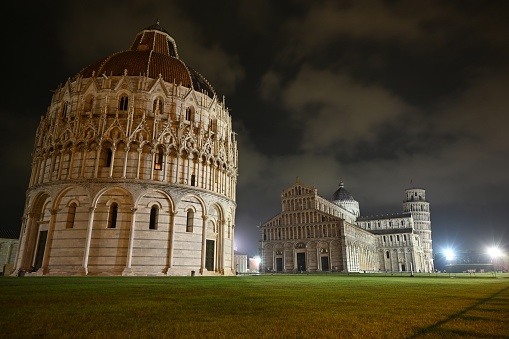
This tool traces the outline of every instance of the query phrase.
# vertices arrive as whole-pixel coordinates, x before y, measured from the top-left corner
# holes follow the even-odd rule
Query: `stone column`
[[[55,150],[54,149],[51,153],[51,160],[49,174],[49,181],[52,181],[53,175],[53,173],[55,169],[56,155],[57,151]]]
[[[321,243],[318,243],[318,245],[316,249],[315,254],[317,265],[317,271],[321,271],[321,255],[319,245]]]
[[[283,263],[283,272],[286,272],[286,252],[284,242],[283,244],[283,259],[282,257]]]
[[[12,275],[17,275],[19,271],[22,267],[24,261],[23,258],[26,254],[27,249],[28,225],[32,219],[32,213],[28,213],[22,217],[22,225],[20,234],[20,238],[16,252],[16,255],[14,265],[14,271]]]
[[[82,267],[81,270],[84,275],[88,275],[88,262],[90,250],[92,231],[93,230],[94,216],[96,207],[90,207],[89,212],[89,220],[86,239],[85,248]]]
[[[72,179],[73,169],[74,159],[75,161],[76,146],[73,146],[71,150],[71,154],[69,163],[68,174],[68,179]]]
[[[82,164],[80,174],[80,178],[84,178],[85,176],[85,172],[87,159],[88,153],[88,147],[84,147],[83,151]]]
[[[65,149],[61,149],[59,152],[59,167],[57,176],[57,180],[61,180],[61,177],[63,166],[65,151]]]
[[[155,148],[151,150],[151,163],[150,176],[150,180],[154,180],[154,175],[155,159],[155,155],[157,151]]]
[[[113,176],[114,165],[115,161],[116,147],[115,145],[111,147],[112,153],[110,167],[109,174],[109,178],[112,178]]]
[[[125,153],[123,168],[122,173],[122,178],[126,179],[126,173],[128,162],[129,151],[130,147],[127,145],[124,147]]]
[[[328,247],[329,247],[328,251],[329,263],[329,270],[332,271],[333,271],[333,266],[334,268],[332,261],[332,241],[328,243]]]
[[[173,253],[174,243],[175,221],[176,216],[178,212],[167,211],[170,215],[170,222],[168,232],[168,245],[167,266],[167,272],[165,272],[169,275],[172,264]]]
[[[206,252],[206,223],[208,219],[208,216],[204,215],[202,215],[203,222],[202,225],[202,241],[201,258],[201,262],[200,273],[204,274],[202,273],[205,271],[206,267],[205,268]]]
[[[169,153],[170,152],[166,151],[163,156],[162,169],[161,168],[163,175],[162,181],[165,182],[167,181],[167,173],[168,163]]]
[[[178,183],[180,184],[181,182],[179,180],[179,174],[181,158],[181,152],[178,152],[177,156],[176,156],[175,173],[175,180],[172,182]]]
[[[141,146],[137,149],[138,153],[137,169],[136,174],[136,179],[139,179],[140,177],[141,159],[142,152],[143,148]]]
[[[99,166],[100,158],[102,147],[101,145],[98,145],[96,149],[96,157],[95,162],[94,173],[93,177],[96,178],[98,177],[98,170]],[[71,169],[72,160],[70,163],[70,167]],[[70,177],[70,173],[71,173],[69,169],[69,179]]]
[[[53,237],[55,225],[55,222],[56,216],[59,210],[55,209],[51,209],[51,215],[48,230],[48,234],[45,246],[44,255],[41,268],[41,272],[43,275],[47,273],[48,273],[48,268],[47,268],[50,256],[51,248]]]
[[[47,154],[45,154],[43,158],[42,165],[42,169],[40,179],[40,183],[44,183],[44,179],[46,167],[47,158]]]
[[[216,241],[215,256],[216,260],[215,269],[216,272],[220,272],[223,271],[223,262],[224,258],[223,254],[224,234],[225,234],[224,229],[225,225],[223,221],[219,220],[217,222],[217,230]]]
[[[297,259],[297,254],[295,248],[295,243],[293,243],[292,253],[293,261],[293,267],[296,272],[300,271],[299,270]]]
[[[132,275],[132,257],[134,238],[136,219],[136,213],[137,209],[132,207],[131,212],[131,224],[128,249],[127,255],[126,266],[122,274],[124,276],[128,275]]]

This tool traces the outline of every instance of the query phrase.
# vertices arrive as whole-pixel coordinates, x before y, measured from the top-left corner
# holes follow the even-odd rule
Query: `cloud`
[[[176,41],[180,58],[190,67],[202,74],[213,86],[219,95],[228,95],[234,92],[237,85],[244,77],[245,73],[238,56],[228,53],[221,45],[219,41],[205,41],[203,29],[207,28],[193,22],[194,18],[182,10],[178,1],[146,1],[141,4],[137,1],[131,0],[120,3],[95,1],[81,2],[72,2],[62,23],[61,36],[61,44],[65,54],[65,60],[77,71],[105,56],[129,49],[135,36],[138,31],[153,24],[158,20],[161,26],[165,28]],[[101,8],[101,15],[96,15],[97,8]]]
[[[361,196],[369,196],[373,203],[382,203],[386,198],[380,193],[389,191],[391,185],[405,183],[412,179],[417,185],[428,189],[433,196],[433,200],[443,208],[457,206],[471,208],[495,206],[505,199],[506,191],[509,187],[509,178],[503,169],[509,167],[509,135],[506,131],[509,119],[505,111],[509,105],[507,75],[505,71],[500,70],[498,74],[488,73],[476,79],[472,79],[470,85],[462,92],[442,102],[441,106],[431,114],[418,115],[423,129],[429,128],[428,138],[417,139],[412,142],[422,142],[425,147],[440,136],[451,135],[451,137],[418,152],[402,154],[392,159],[367,159],[343,166],[348,173],[355,173],[354,186],[361,182],[364,187],[375,188],[371,193],[366,188],[361,188]]]
[[[193,65],[192,68],[199,71],[213,86],[219,96],[224,95],[234,94],[236,86],[245,76],[245,72],[243,67],[240,62],[238,55],[228,55],[218,44],[208,48],[198,45],[193,45],[188,52],[190,57],[183,60],[189,65]]]
[[[444,102],[434,117],[436,129],[442,133],[458,133],[457,139],[441,152],[441,157],[445,168],[449,169],[449,177],[454,181],[464,180],[462,185],[459,181],[458,185],[466,196],[479,197],[480,192],[491,191],[493,201],[505,199],[506,192],[504,192],[509,186],[509,178],[503,169],[509,167],[509,136],[507,129],[509,118],[507,114],[509,85],[507,81],[508,72],[501,69],[497,74],[489,72],[471,81],[471,85],[460,94]]]
[[[456,210],[461,206],[472,208],[493,205],[504,199],[509,183],[509,179],[501,168],[509,168],[509,134],[505,130],[509,123],[505,108],[509,106],[506,71],[500,70],[498,74],[488,73],[474,79],[461,92],[451,95],[432,111],[425,111],[409,106],[394,93],[378,85],[366,85],[344,74],[304,66],[292,82],[282,87],[276,73],[267,73],[265,79],[274,86],[269,93],[281,92],[284,105],[301,124],[305,135],[301,151],[296,154],[280,157],[275,161],[259,155],[267,160],[262,163],[272,168],[258,171],[271,173],[267,189],[281,181],[289,186],[293,178],[298,175],[303,183],[316,185],[321,195],[328,196],[333,190],[331,185],[341,179],[345,180],[348,189],[361,203],[361,212],[372,213],[389,213],[400,212],[403,190],[413,185],[427,189],[432,200],[443,211],[447,208]],[[353,162],[346,162],[333,156],[338,149],[331,146],[339,144],[355,153],[355,143],[364,142],[373,149],[377,149],[382,134],[388,133],[378,127],[395,126],[396,133],[403,135],[400,147],[411,146],[408,152],[398,152],[398,145],[391,145],[394,157],[359,157]]]
[[[293,81],[282,90],[282,98],[285,105],[292,113],[292,117],[299,120],[302,124],[304,131],[303,149],[318,151],[340,144],[349,147],[360,141],[374,141],[380,129],[386,123],[402,117],[405,112],[414,110],[394,94],[380,86],[373,84],[363,84],[343,73],[338,73],[327,70],[318,70],[308,66],[303,66]]]
[[[472,52],[479,48],[492,51],[506,50],[503,54],[507,58],[507,51],[506,47],[509,42],[509,36],[505,33],[509,27],[509,22],[505,18],[509,5],[502,2],[480,2],[476,3],[432,1],[384,1],[378,0],[356,1],[338,1],[329,0],[306,3],[309,7],[299,15],[287,16],[281,22],[281,28],[285,43],[277,55],[277,62],[283,64],[291,62],[296,63],[309,58],[318,59],[332,50],[338,55],[352,53],[351,47],[367,48],[371,51],[390,49],[395,47],[404,48],[409,55],[428,55],[436,51],[447,49]]]
[[[263,182],[263,176],[268,170],[270,161],[268,157],[258,151],[251,140],[249,132],[240,120],[235,125],[235,129],[238,134],[237,140],[238,144],[237,146],[239,157],[239,175],[237,188],[240,192],[245,189],[251,192],[250,187],[257,188],[255,182]]]
[[[260,81],[259,91],[261,99],[268,101],[278,101],[281,95],[282,87],[282,82],[281,75],[277,71],[273,70],[269,70],[261,76]]]
[[[348,5],[344,5],[345,2],[329,1],[324,1],[311,4],[309,10],[301,17],[292,17],[282,24],[288,42],[281,57],[286,58],[292,55],[298,58],[320,52],[340,39],[350,39],[385,42],[394,41],[403,41],[407,42],[414,41],[423,37],[423,31],[420,25],[430,11],[430,7],[423,7],[421,11],[410,12],[402,10],[398,12],[396,5],[389,5],[381,1],[373,1],[353,2]]]
[[[239,17],[242,18],[242,22],[243,26],[251,30],[259,32],[266,32],[268,28],[274,21],[274,19],[280,19],[276,16],[274,16],[274,10],[269,0],[242,0],[236,1],[239,7],[238,12]]]
[[[270,217],[272,213],[278,210],[280,203],[279,193],[294,183],[297,178],[305,185],[318,187],[322,188],[327,196],[332,194],[340,180],[342,170],[339,164],[332,157],[325,155],[316,155],[308,153],[282,155],[274,156],[264,153],[256,148],[250,137],[249,132],[241,125],[235,125],[238,132],[239,173],[237,189],[239,193],[238,202],[241,209],[249,205],[250,213],[263,214],[262,219]],[[256,196],[256,205],[252,202]]]
[[[497,73],[487,72],[472,80],[470,86],[460,94],[444,102],[438,115],[441,123],[436,125],[444,132],[458,131],[466,137],[472,138],[476,143],[478,147],[486,151],[490,154],[508,152],[509,138],[507,131],[507,126],[509,126],[509,116],[507,113],[507,107],[509,107],[509,98],[507,94],[509,91],[509,84],[507,81],[509,74],[509,70],[499,69]]]
[[[397,37],[398,38],[414,39],[420,35],[418,26],[419,21],[415,20],[416,15],[409,15],[409,13],[400,14],[394,10],[394,6],[388,5],[381,1],[375,1],[353,2],[346,6],[336,1],[325,1],[313,6],[307,11],[303,21],[300,22],[296,20],[289,21],[287,29],[301,32],[302,41],[308,45],[319,45],[327,42],[341,34],[346,34],[355,38],[386,39]]]

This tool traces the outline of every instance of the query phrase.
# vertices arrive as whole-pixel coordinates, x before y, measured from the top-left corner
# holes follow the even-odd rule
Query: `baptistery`
[[[175,40],[157,23],[137,33],[129,49],[102,58],[85,67],[55,90],[46,113],[41,119],[35,137],[31,175],[27,191],[14,274],[54,275],[235,275],[233,264],[238,158],[236,135],[232,128],[232,119],[228,109],[206,78],[180,60]]]

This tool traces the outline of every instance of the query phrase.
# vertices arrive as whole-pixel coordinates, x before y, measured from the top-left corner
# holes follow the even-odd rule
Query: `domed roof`
[[[332,197],[332,201],[334,202],[339,201],[355,201],[355,200],[348,190],[347,191],[344,187],[344,183],[341,181],[339,185],[339,187],[334,193]]]
[[[338,189],[334,193],[332,198],[332,202],[337,205],[345,209],[350,212],[356,217],[360,216],[360,211],[359,204],[353,197],[348,190],[344,189],[344,183],[341,181]]]
[[[212,99],[215,95],[215,91],[207,80],[197,72],[189,67],[179,58],[175,41],[158,22],[144,29],[137,34],[129,50],[118,52],[112,55],[102,58],[81,70],[78,74],[85,78],[95,75],[120,76],[125,74],[133,76],[142,75],[155,79],[160,76],[166,81],[181,85],[195,90],[200,92],[204,92]]]

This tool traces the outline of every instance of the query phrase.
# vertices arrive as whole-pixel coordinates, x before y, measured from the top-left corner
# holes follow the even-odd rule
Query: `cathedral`
[[[377,272],[432,272],[434,268],[432,248],[431,227],[429,204],[425,196],[425,190],[417,188],[406,189],[403,201],[403,212],[389,215],[366,217],[360,215],[359,204],[347,190],[342,181],[330,200],[318,195],[317,189],[301,184],[297,178],[296,183],[281,193],[281,212],[269,220],[259,226],[259,251],[263,265],[262,270],[266,272]]]
[[[238,160],[236,135],[232,129],[232,119],[226,106],[206,78],[180,60],[175,40],[157,23],[138,32],[129,49],[101,58],[87,66],[54,91],[50,104],[37,129],[30,176],[13,274],[70,276],[74,275],[155,276],[178,275],[233,275],[234,241]]]

